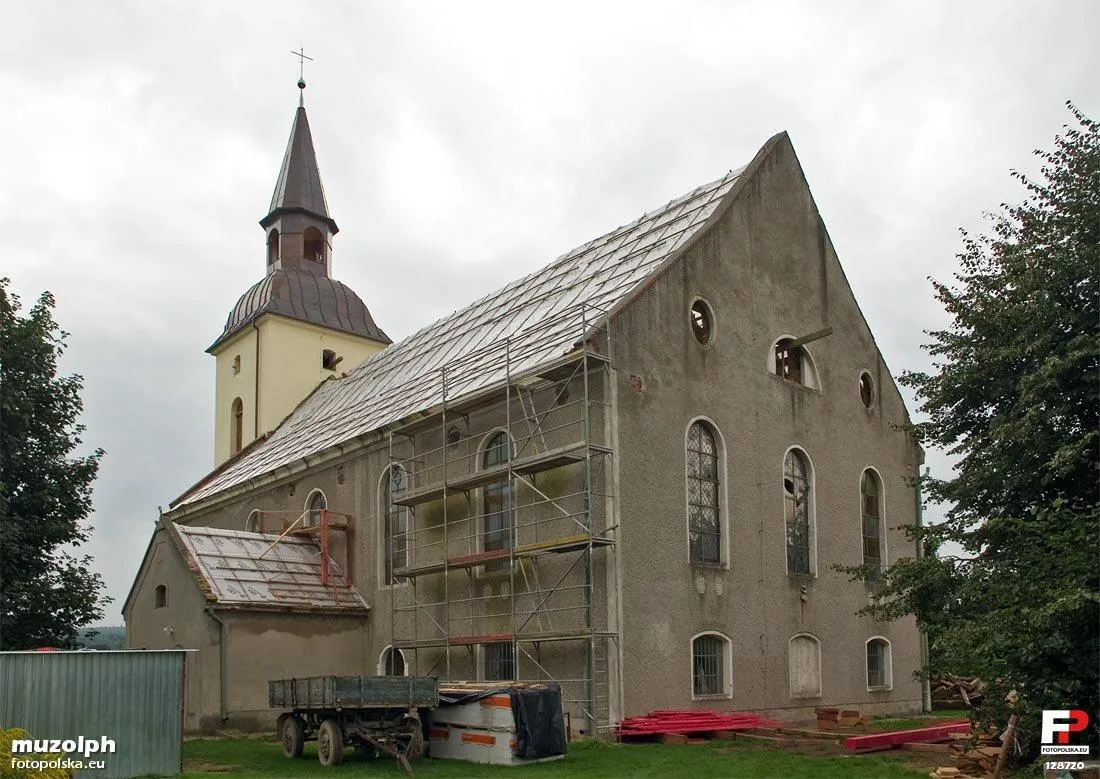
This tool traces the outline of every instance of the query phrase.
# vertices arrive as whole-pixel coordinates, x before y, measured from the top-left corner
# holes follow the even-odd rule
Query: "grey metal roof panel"
[[[304,106],[299,106],[296,110],[289,139],[269,208],[269,214],[260,223],[265,225],[278,213],[299,212],[311,214],[328,222],[334,233],[338,231],[335,222],[330,217],[318,167],[307,116]]]
[[[174,524],[173,527],[209,591],[206,595],[219,605],[238,607],[276,607],[365,611],[369,608],[355,587],[343,585],[341,568],[330,558],[329,563],[333,582],[326,586],[321,580],[320,547],[310,538],[258,533]]]
[[[520,335],[526,351],[514,369],[533,368],[569,352],[587,327],[627,297],[681,247],[688,243],[704,226],[741,175],[743,167],[670,202],[663,207],[563,255],[549,265],[514,282],[445,317],[367,359],[344,378],[323,383],[267,440],[195,486],[173,504],[173,508],[200,501],[272,470],[441,403],[444,394],[438,371],[448,365],[448,375],[462,377],[448,389],[448,399],[489,387],[503,378],[502,366],[490,346]]]
[[[326,276],[294,268],[272,268],[265,277],[242,295],[230,313],[223,332],[207,351],[212,351],[264,314],[272,313],[378,341],[387,345],[392,341],[375,323],[367,307],[355,292],[341,282]]]

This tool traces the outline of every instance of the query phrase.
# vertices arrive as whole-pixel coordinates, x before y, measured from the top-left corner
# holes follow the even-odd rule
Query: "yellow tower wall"
[[[214,461],[216,465],[225,461],[232,453],[233,422],[231,408],[235,398],[241,398],[243,406],[243,447],[255,439],[256,379],[257,333],[254,328],[249,327],[221,346],[216,353]],[[239,372],[234,370],[234,361],[238,356],[240,360]]]
[[[383,349],[384,345],[378,342],[284,317],[267,314],[216,351],[215,466],[232,456],[233,423],[231,409],[234,398],[241,397],[244,406],[243,442],[245,447],[259,435],[274,430],[297,405],[323,380],[349,371],[367,357]],[[324,369],[321,356],[327,348],[342,358],[334,370]],[[240,356],[240,372],[233,372],[233,361]]]

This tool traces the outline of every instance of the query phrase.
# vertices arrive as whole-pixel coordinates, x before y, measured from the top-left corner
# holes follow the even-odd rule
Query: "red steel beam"
[[[880,733],[850,737],[844,740],[845,749],[853,751],[863,751],[887,749],[893,748],[905,743],[925,741],[949,738],[951,733],[968,733],[969,721],[957,721],[931,727],[909,730]]]

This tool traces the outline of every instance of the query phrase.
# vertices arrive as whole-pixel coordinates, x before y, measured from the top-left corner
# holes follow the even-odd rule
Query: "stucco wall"
[[[730,209],[726,216],[615,320],[614,336],[619,402],[619,452],[625,714],[692,705],[691,639],[703,630],[728,635],[732,648],[732,699],[718,705],[807,715],[815,705],[848,704],[872,712],[918,708],[920,687],[911,675],[919,666],[919,638],[912,621],[884,625],[854,613],[867,603],[869,589],[830,566],[862,564],[860,477],[865,467],[876,467],[884,482],[888,562],[915,552],[897,526],[914,520],[915,446],[893,426],[907,421],[904,407],[848,286],[785,137]],[[711,420],[722,438],[725,568],[690,564],[686,514],[684,435],[697,416]],[[816,576],[787,575],[782,473],[785,453],[791,445],[804,448],[813,466],[816,518]],[[797,386],[768,372],[772,344],[783,335],[801,336],[831,326],[834,333],[807,346],[819,374],[819,390]],[[820,640],[822,696],[812,699],[790,698],[787,641],[798,633],[810,633]],[[868,693],[865,677],[865,640],[882,635],[892,642],[893,690]],[[707,299],[714,312],[714,337],[702,347],[690,331],[688,312],[696,296]],[[863,407],[857,385],[863,368],[875,377],[879,397],[871,411]]]

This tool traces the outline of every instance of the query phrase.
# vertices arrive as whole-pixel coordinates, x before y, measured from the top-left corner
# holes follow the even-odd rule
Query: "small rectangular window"
[[[515,679],[515,662],[514,645],[508,641],[483,645],[483,652],[485,675],[485,680],[511,681]]]

